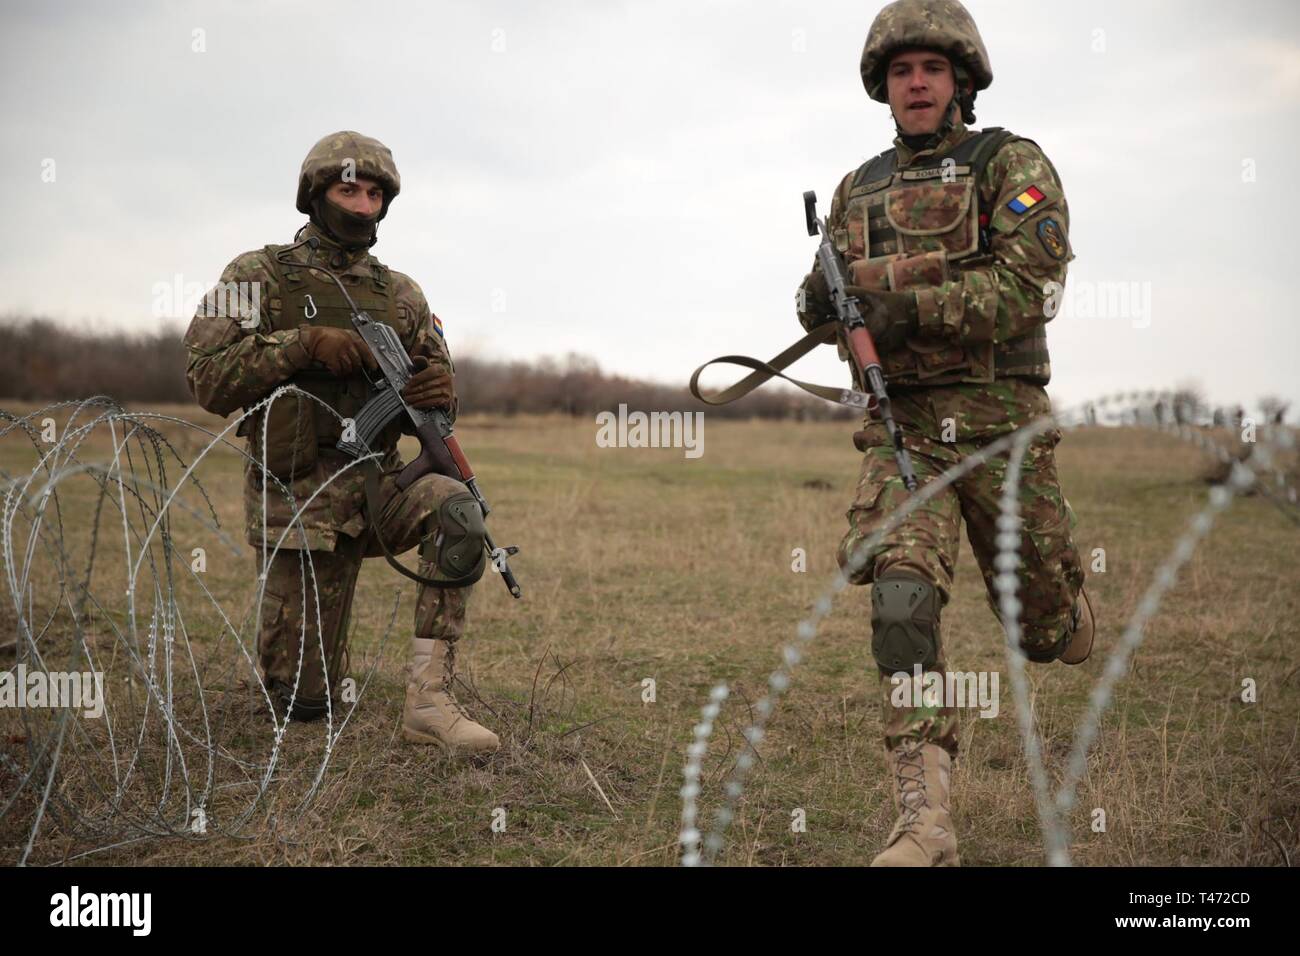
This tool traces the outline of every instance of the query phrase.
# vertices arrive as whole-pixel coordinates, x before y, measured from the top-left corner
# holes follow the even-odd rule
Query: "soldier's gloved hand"
[[[364,367],[374,370],[378,368],[376,361],[359,334],[354,330],[323,326],[310,326],[305,324],[300,326],[300,341],[305,351],[314,359],[325,365],[334,376],[347,378]]]
[[[821,271],[815,270],[806,276],[796,295],[796,303],[799,319],[805,330],[810,331],[827,322],[835,320],[837,316],[824,275]]]
[[[413,358],[414,374],[403,389],[402,396],[407,403],[415,408],[424,409],[437,407],[450,408],[454,395],[452,374],[443,364],[431,364],[429,358],[423,355],[418,355]]]
[[[859,307],[877,349],[881,353],[894,351],[902,347],[906,339],[917,334],[919,330],[919,320],[915,292],[874,291],[859,287],[849,286],[845,291],[859,301]]]

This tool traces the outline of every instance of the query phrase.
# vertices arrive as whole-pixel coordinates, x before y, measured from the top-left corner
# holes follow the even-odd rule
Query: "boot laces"
[[[896,780],[902,812],[896,828],[897,833],[914,833],[917,827],[921,811],[928,808],[928,802],[924,769],[924,756],[920,746],[912,748],[900,748],[896,758]]]
[[[448,702],[449,709],[458,716],[466,720],[471,719],[455,696],[453,688],[454,682],[454,668],[455,644],[449,642],[447,654],[443,663],[442,684],[442,694]],[[421,692],[429,688],[431,681],[423,680],[420,685]]]
[[[456,697],[454,692],[455,672],[454,664],[457,645],[453,642],[449,642],[446,663],[445,679],[446,693],[456,713],[468,721],[469,717]]]

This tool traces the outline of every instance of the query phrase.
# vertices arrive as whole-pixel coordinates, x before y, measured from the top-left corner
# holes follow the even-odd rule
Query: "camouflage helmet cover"
[[[311,148],[303,162],[300,173],[296,205],[300,212],[311,214],[313,199],[331,184],[342,179],[346,170],[357,178],[370,178],[380,183],[384,190],[383,205],[378,218],[383,219],[390,203],[400,190],[400,179],[391,151],[379,141],[353,131],[341,131],[324,136]]]
[[[868,94],[873,100],[888,103],[884,80],[885,71],[894,52],[907,47],[938,49],[954,61],[954,67],[964,67],[976,92],[990,87],[993,78],[988,55],[973,18],[959,0],[895,0],[880,11],[869,30],[862,55],[860,72]]]

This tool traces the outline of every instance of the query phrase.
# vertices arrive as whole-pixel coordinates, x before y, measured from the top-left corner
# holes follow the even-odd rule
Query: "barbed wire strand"
[[[713,723],[719,715],[721,706],[729,695],[729,689],[726,684],[718,684],[711,690],[709,702],[702,708],[700,721],[693,729],[693,742],[688,748],[683,774],[684,781],[680,793],[682,800],[682,822],[679,840],[682,850],[682,866],[698,866],[701,860],[700,849],[700,832],[697,828],[697,799],[701,791],[701,780],[702,762],[707,750],[708,741],[713,729]]]
[[[796,641],[782,648],[782,662],[768,679],[772,691],[756,705],[757,717],[743,735],[747,743],[724,787],[724,798],[705,844],[704,865],[711,865],[724,845],[725,831],[734,818],[745,779],[754,762],[753,748],[762,738],[768,721],[820,623],[830,612],[833,599],[865,565],[876,546],[912,512],[964,475],[1010,448],[1007,483],[1004,487],[999,509],[995,588],[998,592],[1019,728],[1029,767],[1044,844],[1052,864],[1068,863],[1068,837],[1057,810],[1068,810],[1086,766],[1086,753],[1096,735],[1115,686],[1126,665],[1117,661],[1130,655],[1140,643],[1145,623],[1158,607],[1160,595],[1172,585],[1176,565],[1158,569],[1154,591],[1134,615],[1090,699],[1090,709],[1076,731],[1075,743],[1065,781],[1053,801],[1034,724],[1024,664],[1028,660],[1020,646],[1019,600],[1016,596],[1018,559],[1020,542],[1017,492],[1021,460],[1031,440],[1052,426],[1067,430],[1087,423],[1088,413],[1141,409],[1173,393],[1154,391],[1131,391],[1111,394],[1060,413],[1046,415],[980,449],[939,474],[883,518],[877,530],[856,544],[848,559],[796,629]],[[1234,493],[1257,479],[1252,464],[1238,459],[1200,431],[1180,423],[1168,425],[1157,422],[1157,427],[1215,454],[1221,462],[1235,462],[1232,486],[1212,488],[1209,511],[1216,513],[1226,506]],[[1258,463],[1271,471],[1289,501],[1297,498],[1271,453],[1275,447],[1294,448],[1294,434],[1282,427],[1275,432],[1265,430]],[[1192,542],[1180,541],[1169,561],[1183,564],[1214,518],[1203,512],[1193,519]],[[1135,410],[1134,422],[1141,425],[1141,415]],[[1114,409],[1127,402],[1130,408]]]
[[[379,455],[373,452],[334,471],[306,501],[297,503],[290,488],[225,436],[275,401],[297,392],[344,419],[309,392],[283,385],[217,433],[175,416],[128,412],[109,396],[52,403],[21,417],[0,409],[0,439],[18,429],[37,450],[37,463],[25,479],[0,472],[6,491],[0,526],[5,577],[17,618],[18,659],[50,671],[40,647],[62,601],[38,629],[34,616],[34,574],[37,548],[45,547],[72,616],[74,663],[84,661],[99,674],[84,621],[93,613],[106,622],[113,648],[125,653],[127,705],[103,701],[106,744],[94,741],[70,708],[58,711],[45,734],[35,715],[20,711],[29,752],[26,769],[5,754],[3,762],[20,780],[0,811],[0,819],[12,811],[26,787],[43,777],[19,863],[27,864],[46,816],[51,815],[74,834],[108,836],[113,842],[77,855],[82,856],[152,836],[204,837],[189,826],[195,808],[207,813],[213,792],[235,785],[216,782],[222,766],[258,771],[256,779],[234,782],[255,787],[247,805],[228,822],[205,815],[210,832],[238,836],[271,787],[290,718],[278,719],[244,638],[228,614],[187,561],[183,565],[222,621],[218,636],[231,635],[238,651],[229,673],[241,662],[253,672],[273,723],[271,750],[264,761],[247,760],[233,753],[216,738],[203,685],[201,666],[178,602],[172,568],[177,557],[167,515],[178,507],[238,557],[238,547],[220,526],[212,502],[195,471],[218,444],[232,449],[259,468],[296,507],[273,548],[265,549],[254,605],[259,622],[268,566],[291,532],[306,537],[301,517],[313,500],[347,471]],[[100,516],[107,500],[121,517],[127,606],[125,625],[120,627],[89,585],[99,543]],[[77,580],[67,548],[59,487],[79,475],[89,475],[98,486],[84,581]],[[323,755],[296,812],[302,814],[315,796],[335,748],[380,663],[399,609],[399,590],[376,656],[348,710],[336,716],[332,696],[327,709]],[[105,805],[93,817],[63,797],[54,784],[70,754]],[[176,711],[178,630],[187,672],[194,683],[201,732],[194,734]],[[305,605],[315,611],[318,653],[325,664],[319,588],[310,552],[298,549]],[[158,738],[162,754],[155,797],[145,804],[134,793],[146,744]],[[161,420],[199,432],[209,440],[189,465],[164,434],[148,423]],[[101,426],[108,430],[113,453],[107,466],[78,459],[80,446]],[[60,437],[43,450],[36,422],[71,407]],[[14,523],[20,515],[31,521],[21,559],[13,548]],[[193,781],[186,746],[194,746],[205,768],[201,788]],[[178,496],[192,484],[207,504],[207,516]],[[135,716],[131,739],[119,741],[116,724],[124,711]],[[140,632],[145,565],[151,607],[145,634]],[[173,486],[168,481],[165,454],[169,452],[185,470]],[[141,535],[129,516],[129,501],[137,504],[146,529]],[[107,786],[87,767],[97,761],[110,767]],[[266,538],[268,481],[262,481],[262,527]],[[170,816],[171,792],[178,786],[180,818]],[[87,752],[65,752],[69,733]],[[145,453],[138,473],[133,451],[136,443]],[[154,539],[162,546],[162,568],[154,561]],[[305,617],[300,628],[300,652],[307,624]],[[34,479],[44,471],[45,480],[33,490]],[[45,521],[50,507],[56,524]],[[137,701],[136,685],[145,692]]]

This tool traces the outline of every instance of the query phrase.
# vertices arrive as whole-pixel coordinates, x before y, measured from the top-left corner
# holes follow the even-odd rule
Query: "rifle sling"
[[[833,339],[839,327],[835,322],[829,322],[818,326],[766,363],[747,356],[729,355],[721,356],[703,364],[692,373],[689,389],[693,396],[706,404],[718,406],[733,402],[743,397],[774,377],[780,378],[815,396],[847,407],[865,409],[874,404],[872,397],[860,391],[808,383],[784,374],[785,369],[820,345]],[[698,380],[702,372],[712,364],[730,364],[754,370],[741,380],[713,395],[705,396],[699,389]]]

